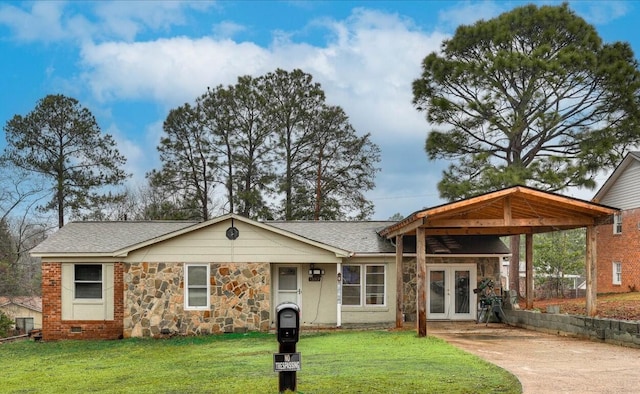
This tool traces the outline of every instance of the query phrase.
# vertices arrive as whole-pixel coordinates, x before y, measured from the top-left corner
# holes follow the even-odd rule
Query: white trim
[[[614,261],[612,264],[612,284],[615,285],[621,285],[622,283],[622,263],[620,262]]]
[[[200,263],[188,263],[184,265],[184,306],[185,310],[206,310],[210,309],[210,299],[211,295],[210,282],[210,264]],[[206,291],[206,305],[202,306],[189,306],[189,290],[190,288],[188,283],[189,277],[189,267],[205,267],[206,269],[205,285]],[[192,288],[202,288],[202,286],[195,286]]]
[[[75,303],[91,303],[102,304],[104,299],[105,285],[105,278],[104,265],[97,263],[87,263],[83,264],[74,264],[73,269],[73,299]],[[92,266],[99,267],[100,276],[99,280],[79,280],[77,277],[77,269],[81,266]],[[100,284],[100,297],[78,297],[78,284],[86,284],[91,285]]]
[[[430,312],[431,306],[431,294],[429,294],[427,302],[427,319],[446,320],[470,320],[475,318],[477,310],[477,306],[476,297],[472,290],[477,286],[477,263],[462,263],[444,264],[440,263],[436,264],[427,265],[427,281],[428,291],[431,292],[431,273],[434,271],[445,271],[445,281],[442,285],[444,306],[444,311],[441,313],[434,313]],[[457,271],[469,271],[468,297],[469,297],[468,303],[469,313],[455,313],[456,296],[455,285],[455,278],[454,273]]]
[[[618,213],[613,215],[613,234],[622,234],[622,213]]]
[[[369,310],[373,308],[387,308],[388,288],[388,274],[387,263],[356,263],[350,262],[342,265],[339,272],[342,274],[342,280],[344,280],[344,274],[341,269],[346,266],[356,266],[360,267],[360,281],[359,285],[360,291],[360,300],[358,305],[342,305],[345,309],[352,310],[352,308],[365,308]],[[367,267],[375,267],[383,267],[383,277],[384,283],[383,304],[367,304],[366,297],[367,289]],[[342,290],[344,290],[342,283],[340,283]]]
[[[338,248],[315,241],[285,230],[263,223],[249,219],[245,217],[233,214],[228,214],[175,231],[168,234],[121,249],[112,253],[113,257],[125,257],[131,252],[156,243],[163,241],[206,227],[227,221],[235,220],[241,222],[278,234],[285,236],[303,243],[317,247],[330,252],[334,253],[336,257],[349,257],[353,254],[349,251]]]

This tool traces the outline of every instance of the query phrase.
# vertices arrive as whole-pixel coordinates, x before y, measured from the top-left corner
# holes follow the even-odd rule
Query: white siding
[[[239,229],[239,237],[235,240],[229,240],[226,236],[226,230],[230,225],[231,221],[224,221],[132,252],[123,260],[127,262],[247,262],[288,263],[336,263],[341,260],[334,253],[250,224],[238,221],[233,224]]]
[[[634,160],[623,172],[603,197],[601,198],[600,203],[624,210],[632,209],[640,207],[640,161]]]

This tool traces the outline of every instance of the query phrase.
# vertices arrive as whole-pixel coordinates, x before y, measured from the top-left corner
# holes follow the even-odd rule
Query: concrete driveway
[[[478,356],[511,372],[520,380],[525,394],[546,393],[640,393],[640,349],[630,348],[585,340],[552,335],[490,322],[488,326],[471,322],[429,322],[427,326],[427,334],[441,338],[453,345]]]

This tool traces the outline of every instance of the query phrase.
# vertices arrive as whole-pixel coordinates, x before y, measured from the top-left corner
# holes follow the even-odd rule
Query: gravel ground
[[[640,393],[640,349],[630,348],[586,340],[552,335],[490,322],[488,326],[471,322],[428,322],[427,334],[441,338],[453,345],[478,356],[511,372],[520,380],[525,394],[545,393]]]

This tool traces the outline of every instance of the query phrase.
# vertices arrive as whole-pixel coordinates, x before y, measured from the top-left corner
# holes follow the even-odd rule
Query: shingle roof
[[[388,241],[377,235],[378,231],[395,222],[387,221],[346,221],[342,222],[334,221],[267,221],[265,224],[293,233],[312,240],[356,253],[395,253],[395,247]]]
[[[10,297],[2,296],[0,299],[0,307],[3,307],[12,304],[20,306],[29,309],[40,312],[42,311],[42,298],[38,296],[20,296]]]
[[[194,226],[194,232],[205,223],[181,221],[146,221],[86,222],[70,222],[32,250],[31,254],[42,255],[67,254],[109,254],[177,232],[189,231],[189,227]],[[377,233],[395,222],[387,221],[267,221],[262,224],[332,247],[358,254],[395,254],[395,247],[391,242]],[[431,254],[508,254],[509,250],[496,236],[478,237],[443,236],[431,237],[427,237],[427,252]],[[415,237],[405,236],[404,253],[415,253]]]
[[[96,222],[83,221],[68,223],[33,249],[30,253],[109,253],[183,229],[196,224],[196,222],[178,221],[130,221]]]

